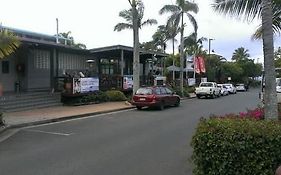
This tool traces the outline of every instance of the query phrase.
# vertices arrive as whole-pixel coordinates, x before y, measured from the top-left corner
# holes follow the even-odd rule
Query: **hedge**
[[[108,90],[110,91],[106,91],[106,95],[108,96],[110,102],[111,101],[123,101],[127,100],[127,99],[123,92],[116,90]]]
[[[195,134],[192,139],[192,143],[191,144],[194,150],[192,158],[194,165],[193,173],[196,175],[273,175],[276,169],[281,163],[281,124],[276,121],[232,118],[212,118],[208,119],[203,119],[200,121]]]

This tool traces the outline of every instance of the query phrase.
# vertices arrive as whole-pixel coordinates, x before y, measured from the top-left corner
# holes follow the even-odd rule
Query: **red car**
[[[165,106],[179,106],[180,104],[180,97],[170,90],[169,88],[161,86],[154,86],[152,87],[145,87],[139,88],[133,97],[132,104],[136,106],[139,110],[143,108],[141,107],[157,107],[161,110],[163,110]]]

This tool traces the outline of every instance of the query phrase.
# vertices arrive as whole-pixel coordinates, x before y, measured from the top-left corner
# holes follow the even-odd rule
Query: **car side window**
[[[166,89],[164,87],[160,87],[161,91],[161,94],[167,94]]]
[[[155,90],[155,94],[158,95],[162,94],[161,93],[160,88],[156,88]]]
[[[166,88],[167,94],[173,94],[173,92],[168,88]]]

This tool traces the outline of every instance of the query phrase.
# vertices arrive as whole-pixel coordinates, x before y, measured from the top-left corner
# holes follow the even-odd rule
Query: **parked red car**
[[[132,104],[136,106],[139,110],[143,108],[141,107],[157,107],[161,110],[163,110],[165,106],[179,106],[180,104],[180,97],[173,92],[168,88],[163,86],[154,86],[152,87],[143,87],[139,88],[133,97]]]

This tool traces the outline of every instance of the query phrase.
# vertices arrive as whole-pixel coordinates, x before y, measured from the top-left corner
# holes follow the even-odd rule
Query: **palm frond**
[[[160,9],[159,14],[161,15],[165,13],[178,13],[182,10],[176,5],[165,5]]]
[[[16,36],[12,33],[7,30],[2,30],[4,31],[0,31],[0,59],[2,59],[7,56],[11,54],[20,46],[20,42]]]
[[[247,21],[251,21],[257,17],[259,17],[261,13],[261,0],[215,0],[215,2],[216,3],[212,4],[213,9],[219,13],[230,16],[231,17],[236,17],[247,20]]]
[[[131,24],[123,23],[119,23],[114,27],[114,31],[118,31],[118,32],[123,30],[126,29],[132,29],[133,27],[133,25]]]
[[[129,10],[122,10],[119,14],[119,16],[123,18],[128,22],[132,23],[132,10],[131,9]]]
[[[198,29],[198,25],[196,20],[193,15],[192,15],[188,13],[187,14],[187,15],[190,21],[194,28],[194,32],[197,34]]]
[[[186,1],[183,6],[182,9],[183,12],[189,12],[198,13],[199,9],[198,5],[197,4],[192,2]]]
[[[141,26],[150,25],[157,24],[157,20],[155,19],[148,19],[142,23]]]

